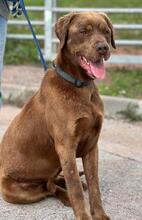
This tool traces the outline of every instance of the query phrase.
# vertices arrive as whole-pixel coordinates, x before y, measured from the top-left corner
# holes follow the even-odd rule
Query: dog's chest
[[[90,110],[86,116],[79,119],[78,120],[76,133],[78,140],[77,153],[77,157],[80,157],[87,154],[90,151],[96,146],[99,136],[102,125],[103,118],[103,114],[98,106],[96,106],[93,104],[91,105],[90,106]]]

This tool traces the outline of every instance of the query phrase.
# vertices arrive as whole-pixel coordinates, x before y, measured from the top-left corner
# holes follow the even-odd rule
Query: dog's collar
[[[89,86],[90,83],[85,81],[80,81],[82,80],[77,79],[70,75],[66,72],[61,69],[60,67],[53,63],[52,65],[55,69],[57,74],[63,78],[65,80],[71,83],[76,87],[81,88]]]

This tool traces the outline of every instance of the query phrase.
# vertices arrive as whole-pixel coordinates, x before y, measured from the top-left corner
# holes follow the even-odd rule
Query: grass
[[[70,6],[72,7],[74,6],[78,7],[76,6],[85,7],[83,6],[88,7],[135,7],[133,6],[137,7],[142,6],[142,4],[141,0],[118,0],[120,1],[112,0],[107,1],[103,0],[89,0],[85,1],[81,0],[72,1],[64,0],[58,0],[59,4],[63,7],[63,6],[67,7]]]
[[[107,70],[107,73],[106,80],[98,82],[99,89],[101,94],[104,95],[117,96],[128,97],[133,98],[142,99],[142,70],[139,68],[126,68],[122,67],[124,68],[111,68]]]

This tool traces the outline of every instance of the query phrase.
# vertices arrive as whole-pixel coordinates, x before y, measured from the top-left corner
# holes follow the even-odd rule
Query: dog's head
[[[84,69],[88,76],[92,78],[98,78],[103,79],[105,75],[105,72],[103,60],[107,60],[110,56],[110,47],[116,48],[114,38],[113,28],[112,24],[106,14],[102,13],[88,12],[83,13],[71,13],[59,19],[55,25],[55,31],[60,41],[60,49],[61,53],[67,53],[70,60],[74,65],[79,66]]]

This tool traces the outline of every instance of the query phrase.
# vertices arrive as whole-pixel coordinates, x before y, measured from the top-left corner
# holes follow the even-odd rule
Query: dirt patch
[[[44,75],[44,73],[43,69],[39,67],[29,66],[21,65],[19,66],[7,65],[4,69],[3,77],[2,82],[4,84],[15,84],[23,86],[23,85],[28,87],[30,86],[32,87],[39,86],[40,83]]]

